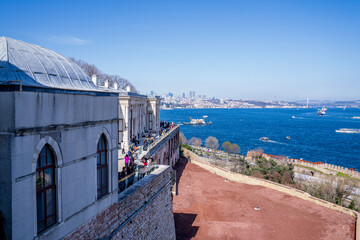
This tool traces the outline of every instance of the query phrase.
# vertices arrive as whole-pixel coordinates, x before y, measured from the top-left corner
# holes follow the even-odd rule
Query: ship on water
[[[326,114],[326,111],[329,109],[325,108],[321,108],[323,109],[319,109],[317,113],[317,115],[321,116]]]
[[[209,117],[205,115],[204,114],[203,119],[192,119],[190,116],[190,122],[183,122],[184,125],[209,125],[213,123],[210,121],[211,122],[207,122],[206,123],[205,118]]]
[[[344,128],[340,128],[342,129],[335,130],[335,132],[340,133],[355,133],[360,134],[360,129],[356,129]]]

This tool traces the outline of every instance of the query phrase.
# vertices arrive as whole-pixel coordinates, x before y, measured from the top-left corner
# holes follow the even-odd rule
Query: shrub
[[[287,185],[289,185],[293,183],[293,179],[289,171],[285,171],[283,175],[283,177],[281,183]]]
[[[280,183],[281,177],[281,176],[277,171],[273,170],[271,170],[268,175],[269,180],[274,181],[272,182]]]
[[[251,176],[262,179],[264,179],[264,175],[259,171],[257,170],[253,170],[251,174]]]

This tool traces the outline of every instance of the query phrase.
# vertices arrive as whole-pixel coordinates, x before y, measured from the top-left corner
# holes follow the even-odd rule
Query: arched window
[[[97,148],[97,194],[98,198],[99,198],[104,195],[108,192],[108,170],[107,155],[107,151],[106,140],[104,135],[102,135],[99,140]]]
[[[38,232],[40,232],[55,224],[56,222],[56,197],[55,174],[55,159],[54,154],[49,145],[45,145],[41,151],[37,161],[36,174],[36,188],[37,210],[37,226]]]

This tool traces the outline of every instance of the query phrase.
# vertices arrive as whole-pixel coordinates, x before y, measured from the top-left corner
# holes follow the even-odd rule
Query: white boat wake
[[[273,143],[285,145],[290,145],[290,144],[282,142],[280,142],[272,140],[265,140],[267,141],[259,140],[261,141],[271,143]]]
[[[286,145],[290,145],[288,143],[280,142],[272,140],[267,141],[269,142],[279,144]]]

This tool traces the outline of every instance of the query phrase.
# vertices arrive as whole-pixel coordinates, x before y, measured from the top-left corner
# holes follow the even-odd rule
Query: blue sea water
[[[302,159],[308,161],[329,163],[351,168],[360,168],[360,134],[336,133],[335,130],[341,128],[355,128],[360,129],[360,119],[352,119],[353,116],[360,116],[360,109],[329,109],[325,116],[317,116],[317,109],[176,109],[172,110],[161,110],[161,120],[179,123],[188,122],[191,118],[202,118],[203,115],[208,115],[207,121],[212,121],[213,125],[198,126],[182,125],[181,130],[188,139],[195,137],[201,138],[204,145],[205,139],[209,136],[214,136],[219,140],[220,146],[225,140],[240,145],[242,155],[251,149],[262,148],[267,154],[287,156],[291,158]],[[263,142],[259,140],[262,137],[269,137],[270,142]],[[290,140],[286,139],[286,136],[290,136]]]

